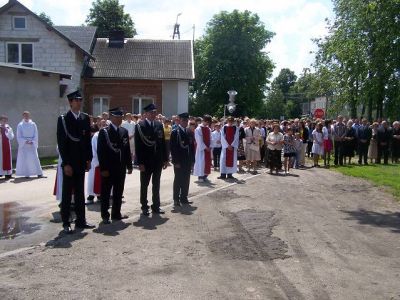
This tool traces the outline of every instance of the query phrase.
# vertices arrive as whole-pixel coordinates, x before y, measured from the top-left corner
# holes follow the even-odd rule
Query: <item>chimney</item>
[[[109,47],[112,48],[123,48],[124,46],[125,37],[124,36],[124,31],[122,30],[113,30],[115,31],[111,31],[109,35]]]

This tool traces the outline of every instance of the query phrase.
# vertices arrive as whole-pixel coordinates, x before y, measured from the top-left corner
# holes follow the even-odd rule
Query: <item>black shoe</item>
[[[142,214],[145,216],[149,216],[150,215],[149,210],[142,210]]]
[[[76,228],[85,229],[93,229],[97,226],[88,223],[85,223],[81,224],[76,224],[75,226]]]
[[[94,196],[93,195],[89,195],[87,198],[87,200],[92,201],[94,200]]]
[[[12,178],[12,175],[5,175],[5,179],[8,180]]]
[[[218,179],[226,179],[226,176],[222,176],[222,175],[218,177],[216,178]]]
[[[165,211],[161,210],[163,209],[158,208],[156,209],[152,209],[152,213],[155,214],[165,214]]]
[[[103,220],[102,218],[102,223],[106,225],[111,223],[109,219],[108,218],[106,219],[105,217]]]
[[[174,201],[174,206],[176,207],[180,207],[181,205],[182,204],[178,201]]]
[[[130,218],[126,215],[122,215],[117,217],[112,217],[113,222],[114,221],[117,221],[125,219],[126,219]]]
[[[39,178],[47,178],[47,176],[45,176],[42,174],[37,176]]]
[[[64,225],[63,228],[63,232],[66,234],[72,234],[73,232],[72,227],[71,229],[70,225]]]
[[[186,205],[193,204],[193,201],[189,201],[187,200],[185,201],[181,201],[182,204]]]
[[[227,177],[229,179],[235,179],[235,176],[234,178],[232,174],[228,174]]]

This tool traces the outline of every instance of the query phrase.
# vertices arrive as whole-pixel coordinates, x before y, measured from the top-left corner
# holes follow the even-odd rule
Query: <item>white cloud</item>
[[[202,35],[207,23],[213,15],[223,10],[230,11],[234,9],[244,10],[246,9],[258,14],[268,29],[276,33],[270,44],[266,48],[276,65],[275,76],[279,73],[280,69],[286,67],[292,69],[299,75],[303,68],[309,66],[314,56],[308,53],[316,48],[311,39],[326,34],[325,23],[325,18],[333,16],[332,5],[330,0],[237,0],[171,0],[167,1],[151,0],[120,0],[120,3],[125,5],[125,11],[130,13],[135,23],[139,38],[156,38],[167,39],[171,38],[177,13],[183,13],[179,18],[182,39],[191,39],[193,23],[196,27],[196,37]],[[71,0],[65,1],[43,0],[21,0],[19,1],[35,12],[44,12],[50,16],[56,25],[79,25],[84,23],[91,6],[92,0]],[[8,1],[0,0],[0,7]]]

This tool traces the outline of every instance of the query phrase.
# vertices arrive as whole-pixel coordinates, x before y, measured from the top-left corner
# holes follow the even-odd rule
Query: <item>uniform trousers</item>
[[[113,192],[113,202],[111,212],[111,219],[117,219],[121,217],[122,194],[123,195],[126,172],[124,169],[119,172],[114,172],[110,171],[110,175],[107,177],[101,176],[101,215],[102,219],[110,219],[109,207],[110,203],[109,202],[110,198],[111,188]]]
[[[83,225],[86,223],[85,214],[85,205],[84,188],[84,184],[85,172],[78,172],[75,169],[72,176],[66,176],[65,173],[63,177],[62,190],[61,215],[63,226],[70,226],[70,212],[71,206],[72,192],[74,195],[74,205],[75,209],[76,217],[75,225]]]
[[[175,202],[184,202],[182,203],[188,202],[188,194],[190,182],[191,170],[191,166],[189,165],[185,165],[181,164],[179,168],[174,167],[174,173],[175,175],[173,185],[173,198]]]
[[[141,206],[142,210],[147,210],[149,209],[147,197],[149,183],[151,178],[152,182],[152,209],[157,211],[160,207],[160,181],[162,170],[162,164],[159,165],[145,165],[145,171],[140,173],[140,180],[141,184],[140,193],[140,198]]]

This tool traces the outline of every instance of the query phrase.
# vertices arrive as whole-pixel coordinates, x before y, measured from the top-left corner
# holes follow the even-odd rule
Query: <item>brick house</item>
[[[194,79],[193,54],[193,48],[192,41],[170,40],[139,40],[131,38],[126,39],[120,36],[108,39],[102,38],[97,39],[93,53],[95,59],[90,62],[85,74],[83,89],[87,105],[86,110],[93,115],[98,115],[102,112],[112,107],[123,107],[126,112],[141,113],[143,108],[150,103],[156,103],[159,112],[167,116],[183,112],[188,110],[189,81]]]

